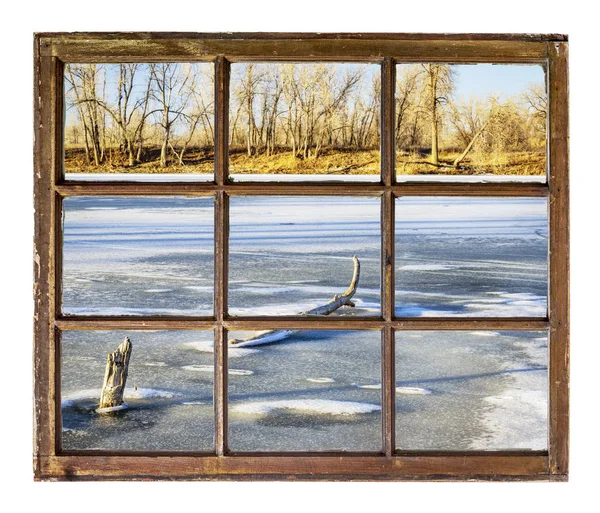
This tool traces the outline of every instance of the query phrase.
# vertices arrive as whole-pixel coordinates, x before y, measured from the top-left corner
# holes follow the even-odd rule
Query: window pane
[[[142,180],[180,181],[185,180],[212,180],[214,163],[214,75],[212,63],[125,63],[121,64],[66,64],[64,74],[65,104],[64,138],[66,179],[79,180]]]
[[[405,197],[397,200],[396,209],[396,316],[533,316],[544,317],[546,313],[548,280],[547,276],[548,238],[547,202],[545,198],[493,198]]]
[[[342,197],[232,197],[230,204],[230,284],[229,298],[230,313],[234,315],[289,315],[305,313],[324,305],[351,288],[355,267],[353,255],[360,261],[360,274],[355,293],[351,298],[356,307],[344,306],[335,311],[335,315],[376,315],[380,309],[380,202],[378,198]]]
[[[380,69],[378,65],[349,63],[238,63],[231,66],[230,122],[230,172],[234,181],[343,180],[379,181],[380,165],[379,141],[380,97]]]
[[[330,450],[381,451],[381,337],[379,332],[363,331],[303,331],[284,334],[278,332],[269,334],[271,339],[280,340],[271,344],[248,347],[231,346],[231,340],[246,340],[246,344],[260,343],[260,339],[247,341],[261,332],[230,332],[229,361],[229,445],[232,451],[326,451]],[[269,340],[264,335],[262,341]]]
[[[214,447],[213,378],[212,331],[68,331],[62,333],[61,354],[62,447],[66,450],[88,450],[209,451]],[[127,336],[132,346],[124,394],[125,407],[116,411],[101,413],[97,412],[100,400],[108,353],[114,352]]]
[[[68,314],[129,315],[209,315],[213,309],[213,226],[214,218],[213,198],[153,197],[71,197],[64,200],[63,296],[63,312]]]
[[[430,63],[417,63],[397,65],[396,102],[396,166],[398,181],[497,181],[546,182],[546,133],[547,99],[544,70],[541,65],[502,65],[494,64],[454,65]]]
[[[416,331],[396,333],[396,447],[403,450],[547,450],[548,366],[548,345],[546,332],[488,332]]]

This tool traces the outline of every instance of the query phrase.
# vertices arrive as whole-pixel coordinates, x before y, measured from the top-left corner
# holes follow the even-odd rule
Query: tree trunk
[[[123,396],[127,378],[129,362],[132,349],[132,344],[127,336],[115,352],[108,354],[106,367],[100,402],[98,410],[113,409],[123,405]]]
[[[438,100],[437,95],[437,72],[432,69],[429,70],[430,90],[431,114],[431,153],[430,162],[435,165],[439,165],[438,140],[438,128],[437,105]]]
[[[354,274],[350,286],[343,294],[337,295],[327,303],[323,305],[299,314],[303,316],[316,315],[327,315],[335,311],[344,306],[355,306],[351,300],[355,293],[358,285],[360,274],[360,263],[357,257],[353,256],[354,266]],[[230,345],[238,347],[246,347],[266,344],[281,341],[298,332],[300,330],[271,330],[246,339],[235,339],[230,341]]]
[[[161,145],[160,163],[161,167],[166,168],[167,166],[167,153],[169,141],[169,136],[170,128],[166,128],[165,131],[162,146]]]
[[[475,142],[484,131],[487,126],[491,120],[491,114],[488,120],[484,124],[473,137],[466,147],[464,151],[453,161],[453,166],[457,168],[467,155],[472,148]]]

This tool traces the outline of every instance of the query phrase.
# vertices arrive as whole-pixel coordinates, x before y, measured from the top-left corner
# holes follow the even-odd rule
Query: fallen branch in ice
[[[358,285],[360,274],[360,263],[357,257],[353,256],[354,266],[354,271],[352,280],[349,287],[343,294],[337,295],[327,303],[323,305],[307,311],[299,313],[300,316],[319,315],[327,315],[335,311],[344,306],[354,307],[355,305],[351,300],[355,293]],[[234,339],[230,341],[230,345],[234,345],[237,347],[246,347],[267,344],[281,341],[298,332],[300,330],[270,330],[246,339]]]

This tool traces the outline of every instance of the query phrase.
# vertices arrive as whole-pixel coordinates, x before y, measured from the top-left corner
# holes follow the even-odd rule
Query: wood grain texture
[[[464,479],[486,476],[501,479],[511,476],[529,480],[533,477],[548,478],[546,456],[513,456],[488,454],[480,456],[463,455],[459,456],[397,456],[390,458],[378,456],[224,456],[220,457],[170,456],[69,456],[45,457],[41,459],[39,479],[77,480],[82,479],[118,479],[123,478],[147,480],[154,479],[183,479],[192,480],[233,478],[238,479],[244,476],[252,479],[275,478],[281,479],[303,476],[321,480],[354,478],[363,480],[394,479],[399,480],[416,478],[425,479],[442,479],[460,476]]]
[[[396,443],[395,438],[396,398],[395,393],[396,388],[395,367],[395,341],[394,332],[391,327],[387,327],[382,330],[382,402],[383,438],[383,447],[385,455],[389,458],[394,455]]]
[[[568,475],[569,446],[569,238],[569,129],[568,106],[568,51],[566,43],[549,43],[549,62],[548,73],[549,95],[549,152],[550,180],[549,215],[550,219],[549,242],[550,295],[549,308],[550,330],[550,396],[549,426],[550,468],[552,473]]]
[[[55,411],[54,407],[55,385],[54,351],[55,347],[53,320],[54,304],[52,234],[54,230],[53,169],[54,158],[52,138],[53,132],[55,81],[56,59],[40,56],[39,40],[35,39],[34,44],[34,208],[35,209],[33,258],[34,262],[34,346],[33,355],[34,377],[34,473],[40,473],[40,459],[55,454]]]
[[[544,184],[494,183],[406,183],[389,186],[367,182],[340,182],[319,182],[313,183],[301,182],[235,183],[220,186],[213,183],[199,182],[195,183],[185,182],[154,182],[150,183],[136,182],[65,182],[57,185],[56,190],[62,197],[79,196],[157,196],[174,195],[197,196],[210,196],[221,191],[231,196],[269,196],[273,195],[284,196],[305,196],[310,195],[333,196],[378,196],[390,191],[396,196],[473,196],[496,197],[545,197],[548,193],[548,186]]]
[[[136,34],[98,34],[93,35],[87,34],[50,34],[42,36],[41,54],[55,56],[66,62],[153,62],[161,60],[180,61],[214,60],[218,56],[222,55],[232,62],[248,60],[278,61],[292,59],[298,61],[315,59],[345,61],[365,61],[380,62],[386,55],[404,62],[422,61],[451,62],[543,62],[546,58],[546,45],[543,41],[525,37],[474,39],[446,36],[422,38],[380,35],[377,39],[340,34],[336,35],[305,37],[301,34],[280,35],[276,34],[231,34],[227,37],[211,34]]]
[[[228,32],[214,33],[179,32],[40,32],[35,35],[42,40],[44,46],[47,39],[74,38],[96,40],[119,39],[136,41],[143,40],[180,39],[274,39],[278,40],[285,39],[331,39],[380,40],[384,39],[417,41],[421,40],[470,41],[518,41],[529,42],[568,41],[568,36],[564,34],[508,33],[393,33],[377,32],[373,33],[339,32],[332,33],[326,32]]]
[[[396,330],[446,330],[459,331],[463,330],[492,331],[513,330],[542,331],[549,329],[549,321],[544,318],[500,318],[482,317],[478,318],[456,317],[421,317],[399,318],[389,321],[380,318],[368,317],[348,317],[344,316],[332,317],[322,317],[318,316],[306,317],[291,316],[267,317],[248,316],[223,318],[222,325],[229,330],[305,329],[314,330],[355,330],[359,329],[372,330],[380,330],[388,326]],[[62,316],[55,321],[56,327],[62,330],[103,330],[120,329],[143,330],[212,330],[220,324],[216,319],[204,317],[143,317],[121,316]]]

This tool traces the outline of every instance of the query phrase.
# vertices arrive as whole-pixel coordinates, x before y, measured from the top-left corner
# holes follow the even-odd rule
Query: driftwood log
[[[127,336],[115,352],[108,354],[104,379],[98,411],[104,410],[105,411],[117,408],[123,405],[123,398],[128,372],[128,367],[132,349],[132,345],[130,340]]]
[[[351,300],[355,293],[359,282],[360,272],[360,263],[357,257],[353,256],[354,268],[353,277],[349,287],[343,294],[337,295],[327,303],[323,305],[307,311],[299,313],[300,316],[317,315],[327,315],[335,311],[344,306],[354,307],[355,305]],[[281,341],[298,332],[300,330],[270,330],[246,339],[234,339],[230,341],[230,345],[238,347],[246,347],[267,344]]]

